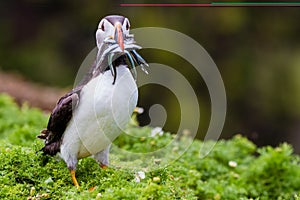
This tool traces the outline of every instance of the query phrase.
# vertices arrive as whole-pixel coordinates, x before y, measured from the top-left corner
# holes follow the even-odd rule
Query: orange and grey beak
[[[114,38],[119,45],[122,51],[124,51],[124,40],[123,36],[122,27],[120,23],[117,23],[115,26],[115,34]]]

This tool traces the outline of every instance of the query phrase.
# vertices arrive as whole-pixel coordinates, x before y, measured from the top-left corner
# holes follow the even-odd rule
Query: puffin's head
[[[102,19],[99,24],[96,33],[96,39],[97,47],[100,48],[104,40],[104,39],[109,38],[115,40],[119,45],[122,51],[124,51],[124,36],[125,36],[129,34],[130,25],[129,20],[125,17],[117,15],[109,15]]]

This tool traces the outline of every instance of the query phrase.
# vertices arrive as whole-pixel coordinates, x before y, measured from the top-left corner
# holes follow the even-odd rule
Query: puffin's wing
[[[42,130],[40,136],[39,134],[38,138],[43,139],[45,139],[45,147],[42,149],[46,154],[55,155],[59,150],[62,136],[68,124],[72,117],[72,114],[74,107],[75,109],[79,102],[79,97],[80,89],[78,90],[74,90],[60,98],[56,105],[51,114],[48,122],[47,129]]]

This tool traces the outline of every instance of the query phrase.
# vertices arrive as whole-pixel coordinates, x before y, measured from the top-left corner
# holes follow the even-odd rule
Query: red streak
[[[125,7],[209,7],[213,5],[209,4],[120,4],[120,6]]]

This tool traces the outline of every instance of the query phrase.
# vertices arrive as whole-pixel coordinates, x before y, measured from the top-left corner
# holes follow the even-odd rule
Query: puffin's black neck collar
[[[117,67],[121,65],[127,65],[126,60],[126,56],[124,55],[119,56],[117,59],[115,59],[112,64],[114,67]],[[109,68],[111,67],[107,66],[104,71],[107,71],[111,69]]]
[[[126,57],[125,55],[121,55],[112,62],[112,69],[109,67],[111,66],[107,66],[104,71],[112,70],[111,71],[113,76],[113,83],[112,83],[114,86],[117,76],[117,72],[116,68],[119,66],[124,65],[126,65]]]

